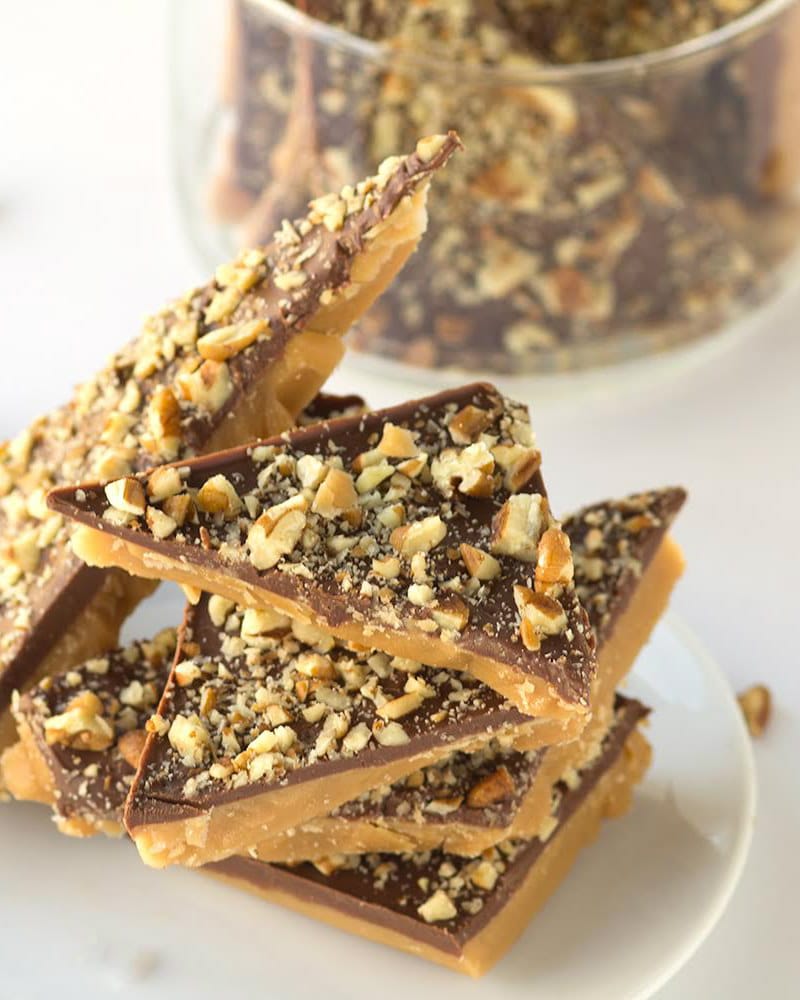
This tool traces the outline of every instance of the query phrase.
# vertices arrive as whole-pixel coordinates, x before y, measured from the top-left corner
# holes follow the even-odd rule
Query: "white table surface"
[[[719,659],[736,690],[759,680],[771,686],[777,708],[771,727],[756,749],[760,796],[756,833],[745,875],[725,917],[693,960],[660,994],[663,999],[796,997],[800,988],[800,778],[800,658],[795,647],[800,611],[800,529],[800,286],[758,316],[759,330],[706,363],[665,378],[655,367],[619,392],[531,399],[551,494],[559,507],[662,483],[684,482],[692,498],[675,531],[690,561],[673,604]],[[164,9],[159,0],[84,0],[30,4],[0,0],[0,421],[0,440],[22,428],[30,418],[67,398],[72,386],[132,334],[146,313],[204,276],[183,238],[171,186],[167,110],[167,54]],[[372,399],[398,400],[403,389],[346,370],[333,378],[335,388],[361,387]],[[12,959],[22,931],[9,934],[0,885],[0,969]]]

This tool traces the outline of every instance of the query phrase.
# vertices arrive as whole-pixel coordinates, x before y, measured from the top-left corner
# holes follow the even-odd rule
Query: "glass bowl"
[[[427,236],[403,272],[351,335],[352,347],[387,364],[484,374],[527,375],[576,370],[656,353],[719,331],[793,278],[800,233],[800,0],[768,0],[715,30],[664,49],[600,61],[548,66],[503,49],[508,40],[480,36],[481,62],[455,44],[428,48],[379,42],[324,23],[279,0],[233,0],[222,21],[218,2],[173,0],[175,160],[185,219],[195,242],[211,266],[244,245],[265,242],[283,217],[302,213],[307,200],[359,178],[388,156],[412,148],[420,135],[456,128],[467,148],[434,183]],[[375,5],[361,4],[374,34]]]

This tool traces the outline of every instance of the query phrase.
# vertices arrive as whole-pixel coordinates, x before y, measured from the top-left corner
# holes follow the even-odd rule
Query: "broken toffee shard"
[[[276,612],[241,608],[225,598],[204,596],[187,613],[176,662],[156,715],[148,723],[149,734],[125,809],[125,823],[144,861],[154,867],[181,864],[194,867],[237,853],[333,809],[379,785],[392,782],[460,751],[474,751],[492,742],[548,742],[561,728],[527,717],[470,674],[444,670],[370,650],[358,650],[342,645],[312,626],[299,624]]]
[[[52,806],[57,827],[64,834],[83,837],[101,833],[110,836],[123,836],[122,812],[146,738],[145,724],[158,704],[171,668],[177,642],[175,629],[167,629],[149,641],[137,641],[94,658],[61,675],[46,678],[27,693],[15,696],[12,707],[20,740],[0,754],[0,776],[14,798],[44,802]]]
[[[592,697],[594,718],[578,742],[541,751],[520,751],[494,741],[473,754],[453,753],[395,783],[379,785],[332,812],[280,833],[271,828],[269,837],[247,848],[249,856],[268,861],[295,862],[339,853],[417,851],[437,848],[471,856],[507,838],[530,838],[549,817],[551,788],[563,775],[585,766],[596,754],[609,726],[612,694],[663,611],[670,592],[683,568],[681,553],[667,532],[685,497],[684,490],[669,487],[593,504],[564,519],[564,528],[572,543],[576,585],[598,636],[598,672]],[[123,806],[144,744],[144,732],[130,712],[141,702],[153,710],[157,699],[151,690],[153,641],[108,654],[55,680],[49,679],[20,699],[15,709],[21,741],[1,758],[7,786],[16,797],[51,803],[61,831],[80,835],[119,831]],[[219,632],[214,644],[236,655],[254,639],[267,647],[266,633],[254,634],[254,627],[276,626],[276,636],[286,632],[287,620],[249,615],[217,597],[208,602]],[[508,734],[516,742],[534,742],[527,718],[515,713],[497,716],[499,699],[493,691],[479,689],[466,677],[462,706],[477,696],[484,698],[488,726],[517,721],[523,724]],[[299,661],[308,673],[300,676],[296,709],[318,713],[316,690],[331,701],[330,684],[322,685],[325,663],[321,655]],[[398,665],[402,685],[424,691],[437,672],[408,662]],[[288,696],[266,701],[261,678],[258,687],[265,710],[257,724],[280,725],[288,707]],[[418,699],[408,698],[396,705],[388,698],[382,715],[372,714],[373,723],[394,715],[401,725]],[[353,657],[331,662],[345,664],[351,681],[359,678],[370,657]],[[115,739],[104,751],[89,750],[97,730],[107,729],[112,725]],[[459,722],[446,733],[452,740],[472,731],[470,715],[464,708]],[[320,399],[321,412],[338,412],[352,401]],[[340,740],[327,738],[327,749],[336,752]],[[189,614],[194,620],[206,613],[202,605]],[[186,683],[192,668],[183,667],[179,678]],[[99,699],[92,712],[86,693]],[[219,655],[216,665],[236,666]],[[210,698],[200,687],[198,704]],[[186,651],[200,654],[189,638]],[[301,629],[307,643],[315,634]],[[99,807],[96,789],[104,789]],[[168,671],[162,666],[162,687]]]
[[[377,942],[387,944],[475,977],[484,974],[505,954],[567,874],[581,849],[594,840],[604,817],[620,816],[628,809],[634,785],[640,781],[650,761],[650,747],[635,726],[648,711],[639,702],[624,700],[595,762],[568,782],[555,787],[550,828],[541,839],[505,841],[478,858],[470,859],[437,851],[402,855],[381,854],[345,855],[292,867],[279,866],[243,857],[233,857],[205,868],[208,873],[296,911]]]
[[[525,408],[504,398],[492,385],[478,383],[384,410],[305,428],[249,446],[108,483],[54,491],[48,500],[53,510],[85,524],[74,536],[74,551],[92,566],[119,566],[138,576],[164,578],[223,595],[246,606],[277,609],[302,622],[313,622],[339,639],[443,668],[469,672],[531,716],[561,723],[565,740],[578,735],[587,720],[595,660],[587,620],[575,592],[569,540],[550,512],[540,471],[540,457]]]
[[[472,856],[508,837],[528,838],[536,834],[549,814],[550,789],[563,775],[585,766],[598,752],[615,712],[615,689],[623,681],[665,609],[670,594],[683,570],[683,556],[668,531],[686,496],[680,487],[643,492],[586,506],[564,519],[564,529],[571,541],[575,568],[575,583],[597,637],[598,669],[592,692],[593,718],[577,741],[531,752],[492,744],[477,753],[453,755],[394,784],[374,789],[334,811],[284,833],[272,835],[249,850],[250,856],[266,861],[295,862],[341,853],[417,851],[441,848],[448,852]]]
[[[78,389],[72,403],[35,422],[14,440],[0,446],[0,748],[14,737],[9,705],[12,693],[113,647],[121,622],[153,587],[123,574],[87,568],[68,551],[69,528],[45,506],[44,497],[51,488],[91,477],[119,478],[165,461],[180,459],[286,429],[315,394],[342,356],[341,334],[377,298],[414,249],[426,225],[425,197],[430,176],[445,164],[460,142],[453,134],[420,140],[413,154],[384,161],[376,176],[312,202],[306,217],[284,224],[269,246],[245,251],[233,262],[218,269],[214,279],[147,320],[140,337],[114,356],[105,369]]]

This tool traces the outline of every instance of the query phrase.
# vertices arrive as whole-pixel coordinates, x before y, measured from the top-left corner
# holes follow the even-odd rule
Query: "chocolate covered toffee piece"
[[[330,816],[321,817],[294,829],[268,837],[243,853],[254,859],[291,864],[328,857],[334,854],[403,853],[437,850],[472,857],[508,838],[529,838],[537,834],[549,816],[553,781],[536,780],[547,751],[519,751],[494,744],[472,753],[458,753],[414,773],[391,785],[382,785],[337,808]]]
[[[63,833],[83,837],[98,833],[114,836],[123,834],[122,808],[131,784],[146,737],[145,724],[156,708],[166,682],[176,646],[176,631],[168,628],[153,639],[111,651],[57,677],[48,677],[26,694],[15,697],[13,709],[21,741],[0,755],[0,769],[7,788],[17,798],[46,802],[53,806],[58,829]]]
[[[461,754],[417,772],[395,785],[378,788],[301,827],[271,836],[251,850],[251,856],[270,861],[292,862],[340,853],[428,850],[441,847],[450,852],[474,855],[505,838],[533,836],[548,816],[551,786],[565,774],[588,764],[598,753],[613,715],[614,691],[622,681],[664,610],[671,591],[683,569],[683,556],[667,531],[685,499],[685,490],[670,487],[589,505],[564,520],[564,529],[571,540],[577,589],[597,637],[598,670],[592,693],[593,718],[577,742],[530,753],[493,745],[473,755]]]
[[[74,550],[92,566],[119,566],[138,576],[164,578],[222,594],[245,605],[276,608],[301,621],[313,621],[337,638],[448,669],[469,671],[530,715],[563,722],[565,740],[577,734],[586,722],[595,663],[585,616],[575,593],[569,540],[550,512],[539,467],[541,462],[525,408],[504,398],[492,385],[478,383],[359,417],[329,422],[210,457],[99,485],[54,491],[49,498],[53,509],[88,525],[74,536]]]
[[[273,611],[242,609],[225,598],[204,596],[188,610],[177,661],[156,714],[148,725],[149,735],[126,808],[125,823],[144,860],[155,867],[176,863],[195,866],[233,854],[332,810],[372,788],[392,782],[462,750],[477,750],[495,739],[507,745],[521,738],[528,744],[548,744],[562,732],[560,723],[526,717],[470,674],[434,668],[373,651],[346,647],[312,626],[299,623]]]
[[[530,837],[547,821],[552,785],[566,773],[587,764],[597,753],[609,723],[610,693],[622,679],[663,609],[670,590],[682,568],[682,556],[666,533],[685,496],[681,489],[664,489],[591,505],[564,520],[564,529],[571,538],[577,585],[598,635],[598,676],[592,701],[595,716],[580,742],[539,752],[518,752],[495,742],[472,754],[456,753],[391,785],[383,784],[326,815],[281,833],[271,830],[269,837],[250,850],[252,856],[267,860],[291,862],[339,853],[441,849],[472,856],[507,837]],[[53,803],[52,788],[81,789],[82,766],[70,764],[70,755],[57,755],[45,748],[37,755],[29,734],[40,733],[53,705],[54,691],[48,683],[22,700],[19,713],[22,743],[9,750],[3,760],[8,787],[16,797]],[[138,679],[147,662],[126,653],[126,672],[107,671],[99,678],[95,663],[71,676],[70,698],[81,698],[87,688],[110,704],[119,703],[121,689]],[[76,817],[85,820],[79,832],[93,832],[91,821],[97,810],[90,800],[83,809],[81,795],[68,796],[68,808],[58,799],[57,814],[71,817],[70,832],[76,832]],[[113,747],[108,754],[92,754],[91,763],[98,767],[97,781],[109,785],[106,775],[115,760]],[[117,823],[125,788],[114,782],[117,793],[108,799],[109,813],[101,818]],[[499,698],[490,690],[483,692],[488,721],[498,725]],[[411,676],[423,684],[438,672],[420,668],[415,675],[402,674],[403,694]],[[41,758],[51,773],[36,781],[28,757]],[[515,742],[541,742],[541,733],[526,733],[521,726],[515,730]],[[215,598],[210,603],[221,623],[224,604]],[[521,717],[514,713],[499,720],[501,726]],[[473,698],[477,691],[470,678],[463,679]],[[191,612],[193,620],[206,613],[202,605]],[[225,623],[236,629],[237,619],[227,614]],[[344,403],[324,400],[319,405],[341,407]],[[76,683],[76,674],[84,674],[89,682]]]
[[[634,727],[646,711],[639,703],[625,701],[600,754],[592,766],[555,790],[550,826],[541,839],[506,841],[473,861],[438,851],[403,855],[376,854],[340,856],[287,869],[240,856],[208,867],[207,872],[297,911],[378,942],[392,946],[476,977],[484,973],[502,957],[568,872],[580,850],[596,836],[603,818],[620,815],[628,809],[634,785],[642,778],[650,759],[650,747]]]
[[[45,506],[44,497],[50,488],[94,476],[116,479],[165,461],[184,458],[288,428],[342,357],[341,333],[374,301],[414,249],[426,223],[425,199],[428,180],[459,145],[451,134],[422,140],[413,154],[385,161],[376,176],[313,202],[305,218],[285,223],[269,246],[244,252],[232,263],[219,268],[214,279],[147,320],[139,338],[113,357],[106,369],[79,389],[71,404],[38,421],[11,442],[0,446],[0,747],[14,736],[8,707],[13,689],[25,690],[40,677],[56,673],[114,646],[120,623],[151,586],[119,573],[103,573],[86,568],[67,550],[68,527]],[[155,533],[186,515],[182,499],[170,496],[168,480],[154,487],[160,509],[151,508]],[[120,501],[126,509],[136,508],[136,498],[128,495]]]

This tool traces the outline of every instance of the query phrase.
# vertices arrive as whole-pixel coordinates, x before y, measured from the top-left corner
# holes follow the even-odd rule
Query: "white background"
[[[746,873],[725,917],[696,957],[660,995],[666,999],[796,996],[800,979],[800,778],[800,657],[797,652],[800,608],[800,287],[760,314],[757,331],[706,362],[667,376],[655,367],[619,390],[578,398],[574,392],[529,394],[553,499],[561,509],[602,496],[676,481],[688,485],[692,499],[676,530],[690,566],[674,604],[717,657],[737,690],[759,680],[772,688],[777,711],[767,735],[756,748],[761,800],[754,842]],[[0,440],[22,428],[32,417],[67,398],[73,385],[137,330],[141,317],[205,275],[181,233],[172,189],[168,139],[166,11],[158,0],[78,0],[35,4],[0,1]],[[0,885],[0,968],[13,957],[5,951],[11,914],[3,913]],[[370,382],[369,396],[387,403],[403,390]],[[365,384],[346,372],[335,376],[338,388]]]

